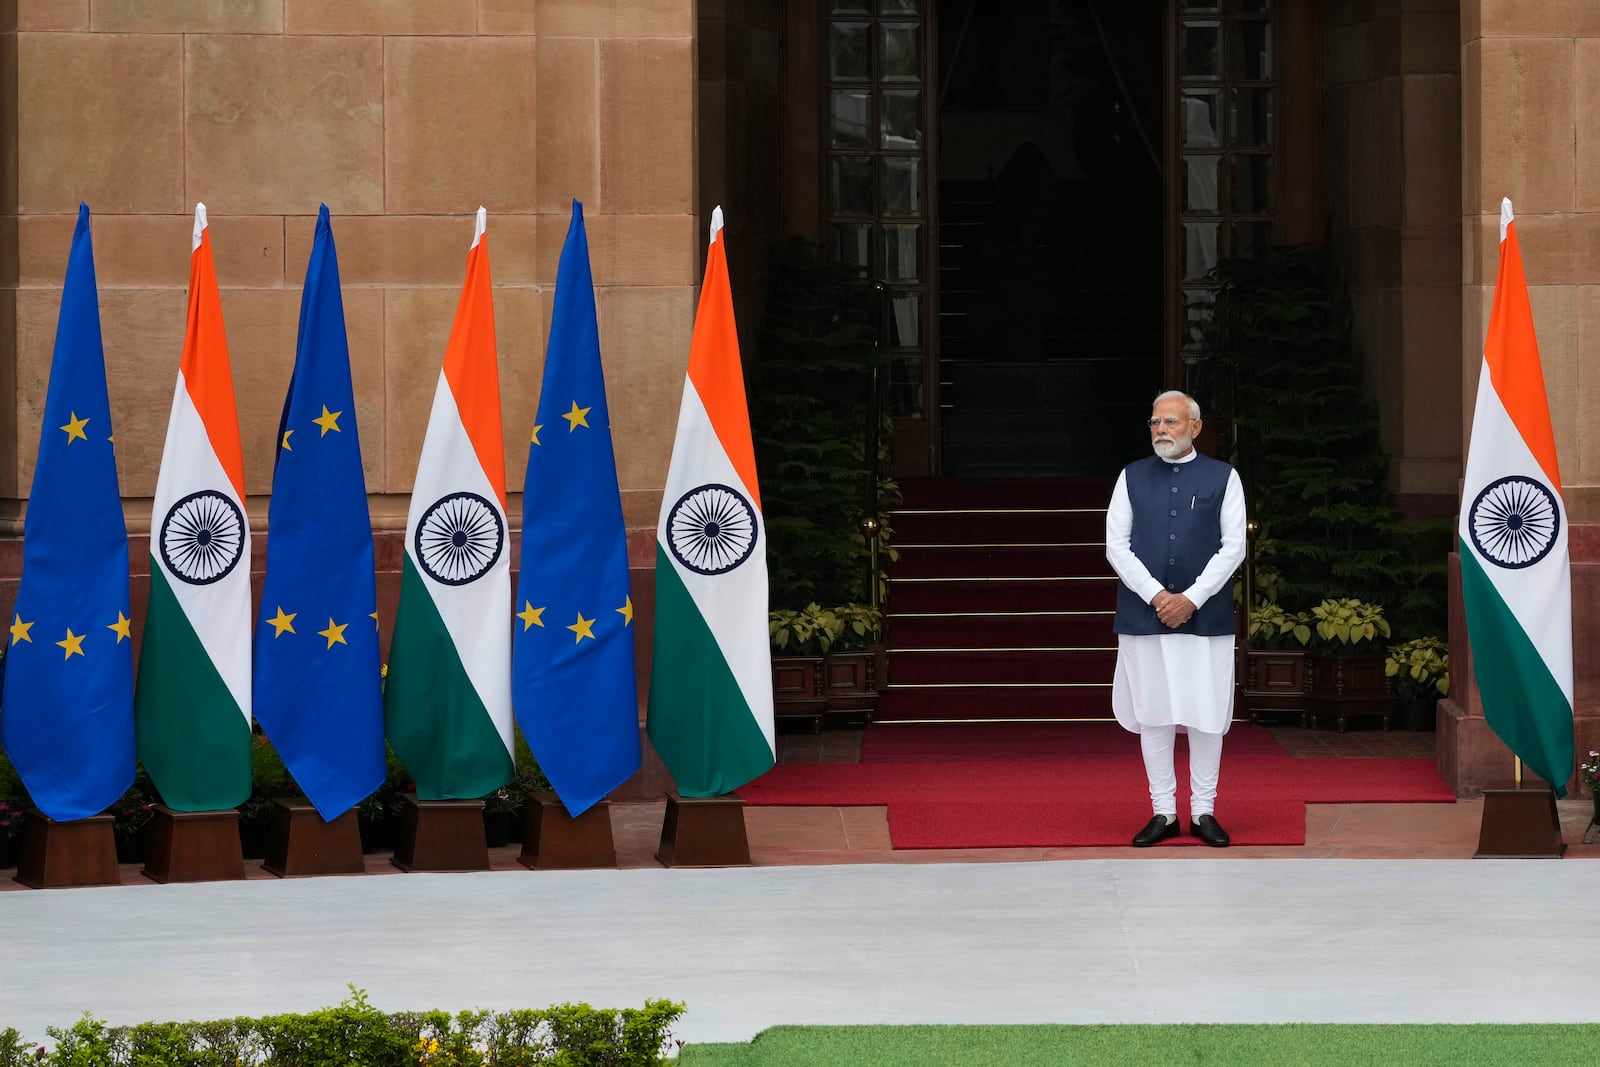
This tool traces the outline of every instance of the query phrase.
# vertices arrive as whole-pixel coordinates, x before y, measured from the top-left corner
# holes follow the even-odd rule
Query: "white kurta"
[[[1113,710],[1121,726],[1136,733],[1143,726],[1177,726],[1212,733],[1226,733],[1231,724],[1234,707],[1235,644],[1233,635],[1162,634],[1158,635],[1119,635],[1112,695]],[[1242,485],[1236,471],[1230,473],[1221,509],[1221,546],[1184,595],[1199,609],[1209,598],[1230,587],[1231,579],[1244,557],[1246,512]],[[1131,550],[1132,511],[1124,475],[1119,475],[1107,513],[1107,557],[1122,581],[1147,604],[1164,588]],[[1172,462],[1192,462],[1196,453]]]

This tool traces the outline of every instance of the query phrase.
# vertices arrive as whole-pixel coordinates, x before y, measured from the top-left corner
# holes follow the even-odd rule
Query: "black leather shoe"
[[[1164,839],[1176,836],[1179,832],[1179,824],[1175,818],[1169,822],[1165,816],[1157,815],[1140,831],[1133,837],[1132,842],[1133,847],[1149,847]]]
[[[1229,836],[1212,815],[1202,814],[1191,820],[1190,833],[1207,845],[1214,847],[1228,847],[1230,843]]]

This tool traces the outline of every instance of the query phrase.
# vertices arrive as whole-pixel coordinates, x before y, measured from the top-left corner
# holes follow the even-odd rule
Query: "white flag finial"
[[[724,224],[723,212],[720,205],[713,208],[709,238],[710,244],[715,242],[719,231],[723,228]]]
[[[475,221],[475,228],[472,242],[469,248],[476,248],[486,231],[486,208],[480,205],[476,212]]]
[[[1502,198],[1500,221],[1500,239],[1502,243],[1506,239],[1508,228],[1514,218],[1512,204],[1510,198]]]
[[[192,236],[192,251],[200,246],[203,233],[208,226],[207,210],[204,202],[197,202],[194,219],[194,224]]]

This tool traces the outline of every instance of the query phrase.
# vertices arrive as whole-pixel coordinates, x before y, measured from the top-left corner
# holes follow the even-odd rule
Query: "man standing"
[[[1193,443],[1202,426],[1199,404],[1182,392],[1168,391],[1156,397],[1149,422],[1154,455],[1127,465],[1118,478],[1107,513],[1107,557],[1120,578],[1114,627],[1119,641],[1111,703],[1120,725],[1139,734],[1154,815],[1131,843],[1143,848],[1178,834],[1174,749],[1177,730],[1186,730],[1190,742],[1191,833],[1212,847],[1227,847],[1229,838],[1214,816],[1223,736],[1231,724],[1234,692],[1235,628],[1230,584],[1245,552],[1245,500],[1239,476],[1228,464],[1196,453]]]

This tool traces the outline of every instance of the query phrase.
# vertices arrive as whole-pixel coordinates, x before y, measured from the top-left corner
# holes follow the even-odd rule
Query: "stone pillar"
[[[1461,464],[1460,411],[1439,409],[1437,396],[1454,394],[1460,383],[1461,227],[1454,206],[1460,198],[1460,121],[1461,70],[1456,0],[1437,0],[1431,4],[1378,6],[1334,2],[1324,7],[1326,59],[1324,125],[1334,244],[1348,275],[1355,312],[1355,338],[1367,360],[1368,387],[1379,403],[1384,443],[1392,458],[1390,487],[1406,514],[1447,514],[1453,506]]]
[[[1600,745],[1600,609],[1600,437],[1590,432],[1588,415],[1600,400],[1600,385],[1586,372],[1584,355],[1600,343],[1600,163],[1600,133],[1587,118],[1600,104],[1600,6],[1585,4],[1561,7],[1504,0],[1461,0],[1462,261],[1461,400],[1463,447],[1468,436],[1498,263],[1500,200],[1512,198],[1549,399],[1569,517],[1573,575],[1575,708],[1579,753]],[[1459,791],[1467,794],[1511,775],[1512,756],[1487,728],[1471,671],[1464,623],[1457,608],[1451,625],[1452,697],[1441,705],[1440,771]],[[1459,582],[1452,580],[1453,599],[1459,600]]]
[[[723,19],[732,34],[725,57],[735,84],[767,85],[775,43],[766,6],[735,18],[718,3],[480,0],[476,3],[348,4],[150,0],[135,4],[0,0],[0,613],[10,608],[20,567],[21,520],[32,476],[68,247],[79,200],[90,205],[119,476],[133,544],[135,637],[140,634],[150,507],[181,350],[194,202],[206,201],[237,396],[258,583],[278,421],[294,357],[300,295],[319,202],[333,212],[369,505],[377,536],[380,622],[387,639],[397,597],[409,495],[458,295],[477,206],[488,208],[511,526],[520,528],[522,472],[540,386],[552,289],[573,198],[584,202],[634,589],[641,695],[647,690],[654,532],[678,411],[706,235],[696,207],[697,12]],[[760,102],[736,113],[753,129],[771,129]],[[741,136],[739,151],[766,161],[769,144]]]

